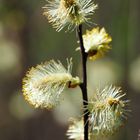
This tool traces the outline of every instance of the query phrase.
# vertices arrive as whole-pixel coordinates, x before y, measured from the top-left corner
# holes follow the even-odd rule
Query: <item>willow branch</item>
[[[82,93],[83,100],[84,114],[84,140],[88,140],[88,118],[89,114],[87,113],[88,111],[86,107],[88,105],[88,101],[87,88],[87,70],[86,66],[87,58],[87,53],[85,53],[84,44],[83,45],[82,30],[82,25],[80,25],[77,27],[77,31],[79,39],[81,52],[82,62],[83,79],[83,81],[81,85],[80,86]]]

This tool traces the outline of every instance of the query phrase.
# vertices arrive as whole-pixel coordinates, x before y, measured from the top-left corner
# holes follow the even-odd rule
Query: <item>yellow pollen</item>
[[[41,85],[43,86],[44,85],[48,83],[48,82],[55,83],[61,82],[62,83],[66,83],[66,82],[71,80],[72,78],[72,76],[68,74],[55,74],[50,76],[44,77],[45,78],[41,80],[36,83],[35,82],[35,87],[37,87]]]

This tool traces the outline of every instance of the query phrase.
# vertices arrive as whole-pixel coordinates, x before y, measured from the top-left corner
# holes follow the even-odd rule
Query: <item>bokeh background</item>
[[[65,99],[60,106],[53,111],[48,111],[44,109],[34,109],[24,100],[21,89],[22,85],[22,79],[29,68],[47,60],[54,59],[58,59],[66,64],[65,58],[73,57],[74,66],[73,67],[73,73],[76,75],[81,75],[80,60],[80,54],[74,50],[78,47],[76,36],[76,32],[66,33],[64,30],[58,33],[51,27],[46,18],[42,15],[43,11],[42,7],[46,4],[45,0],[21,0],[23,1],[15,0],[0,0],[0,140],[62,140],[67,139],[66,134],[65,134],[68,127],[68,123],[69,117],[79,117],[81,109],[81,94],[79,89],[72,89],[65,92]],[[98,0],[94,1],[99,4],[99,8],[94,15],[92,19],[94,23],[95,23],[101,27],[105,27],[106,29],[111,35],[113,39],[112,46],[112,50],[107,55],[107,56],[95,62],[88,62],[88,73],[89,91],[91,95],[97,86],[103,86],[107,84],[115,84],[122,87],[128,98],[131,99],[130,107],[132,111],[124,128],[121,128],[119,132],[110,138],[110,140],[138,140],[138,132],[140,128],[140,48],[140,33],[139,29],[140,21],[140,0]],[[84,26],[84,28],[92,29],[84,24]]]

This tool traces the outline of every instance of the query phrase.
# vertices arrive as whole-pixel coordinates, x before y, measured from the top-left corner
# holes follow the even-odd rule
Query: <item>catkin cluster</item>
[[[62,102],[63,95],[63,91],[67,88],[74,88],[79,87],[81,83],[80,77],[72,75],[72,59],[66,59],[67,63],[67,68],[58,60],[58,61],[53,60],[47,61],[29,69],[23,79],[23,94],[26,100],[32,105],[36,108],[42,108],[51,109],[55,107]],[[88,102],[83,108],[87,110],[89,119],[87,120],[89,123],[89,140],[91,140],[95,137],[106,136],[113,134],[119,127],[123,126],[125,120],[129,111],[127,107],[129,100],[122,99],[125,95],[120,88],[110,85],[112,86],[107,86],[102,89],[96,89],[93,93],[91,98]],[[91,17],[95,12],[98,6],[91,0],[47,0],[47,4],[43,7],[44,11],[43,15],[45,15],[48,19],[48,20],[57,31],[61,31],[63,28],[67,27],[68,30],[73,30],[83,23],[91,24],[92,22]],[[83,42],[84,50],[90,60],[94,61],[99,58],[103,57],[111,48],[110,44],[112,40],[111,36],[106,32],[105,28],[95,27],[91,30],[87,30],[85,34],[82,36]],[[69,139],[84,140],[84,131],[83,120],[82,116],[80,120],[74,119],[71,123],[67,131],[67,135]],[[76,50],[80,50],[79,46]]]

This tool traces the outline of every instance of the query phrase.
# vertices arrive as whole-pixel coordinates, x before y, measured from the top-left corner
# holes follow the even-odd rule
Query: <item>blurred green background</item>
[[[78,47],[76,36],[76,32],[65,33],[64,30],[58,33],[51,26],[42,14],[43,12],[42,7],[46,4],[45,0],[25,0],[21,1],[17,0],[0,0],[0,140],[62,140],[67,139],[65,134],[68,126],[68,118],[71,116],[80,116],[79,107],[81,110],[81,94],[79,89],[73,89],[69,91],[65,91],[65,99],[60,106],[53,111],[34,109],[24,100],[21,89],[22,83],[22,79],[29,68],[44,61],[52,59],[58,59],[65,63],[65,58],[73,57],[74,64],[73,69],[74,74],[80,75],[80,54],[74,50]],[[140,81],[140,33],[139,29],[140,21],[140,0],[98,0],[94,1],[99,4],[99,8],[94,15],[92,21],[101,27],[105,27],[113,39],[112,46],[112,50],[107,55],[107,56],[95,62],[88,62],[89,92],[92,93],[97,85],[115,84],[123,87],[124,92],[126,92],[129,99],[131,99],[131,109],[132,111],[124,128],[120,129],[118,133],[111,137],[110,140],[134,140],[138,139],[138,132],[140,128]],[[90,27],[84,25],[84,28],[92,29]]]

